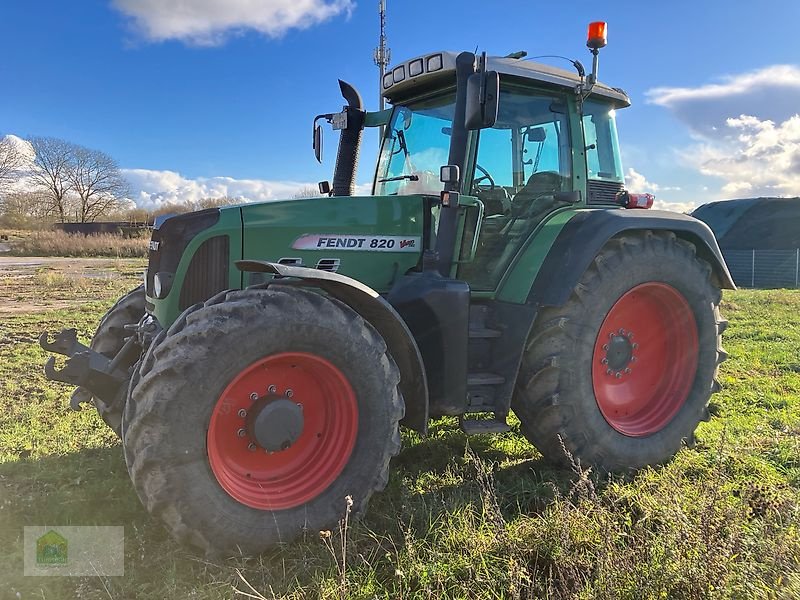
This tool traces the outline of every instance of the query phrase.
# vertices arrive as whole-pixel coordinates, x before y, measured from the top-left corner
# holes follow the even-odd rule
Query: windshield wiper
[[[414,181],[419,181],[419,176],[414,174],[407,174],[405,175],[401,175],[393,177],[379,179],[378,182],[388,182],[405,180]]]

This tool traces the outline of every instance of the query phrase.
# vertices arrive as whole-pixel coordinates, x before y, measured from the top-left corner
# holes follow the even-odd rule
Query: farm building
[[[734,279],[739,286],[761,288],[800,287],[800,198],[760,198],[723,201],[708,203],[695,210],[692,215],[708,224],[716,236]]]

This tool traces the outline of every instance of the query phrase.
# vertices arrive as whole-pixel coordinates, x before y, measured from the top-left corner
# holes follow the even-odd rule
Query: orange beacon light
[[[588,27],[587,45],[590,49],[595,50],[605,47],[607,44],[607,23],[605,22],[599,21],[590,23]]]

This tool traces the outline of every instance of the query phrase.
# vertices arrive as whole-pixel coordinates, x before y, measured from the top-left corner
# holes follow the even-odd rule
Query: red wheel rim
[[[656,433],[668,425],[684,404],[693,385],[697,367],[699,349],[696,323],[692,309],[683,295],[674,288],[664,283],[651,282],[636,286],[627,292],[614,304],[602,324],[595,344],[592,365],[592,379],[595,398],[603,417],[617,431],[631,437],[642,437]]]
[[[329,361],[310,353],[283,353],[260,359],[236,375],[220,396],[212,412],[207,435],[207,447],[210,466],[218,482],[227,493],[242,504],[261,510],[276,510],[292,508],[310,501],[326,490],[340,474],[350,458],[358,432],[358,408],[355,394],[350,384],[341,371]],[[247,413],[254,405],[254,399],[269,394],[282,398],[288,397],[302,407],[303,427],[296,441],[287,449],[271,453],[255,445],[249,434],[242,435]]]

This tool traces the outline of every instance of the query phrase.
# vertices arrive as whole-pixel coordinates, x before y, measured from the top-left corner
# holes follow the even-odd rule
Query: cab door
[[[461,262],[457,271],[459,279],[467,281],[473,291],[494,291],[514,258],[542,221],[554,211],[571,204],[561,192],[574,191],[572,144],[567,97],[556,93],[504,86],[501,90],[499,115],[494,128],[480,130],[466,194],[477,197],[485,205],[482,221],[478,224],[478,211],[467,211],[461,246],[462,261],[470,258],[475,232],[479,234],[476,254],[471,262]]]

